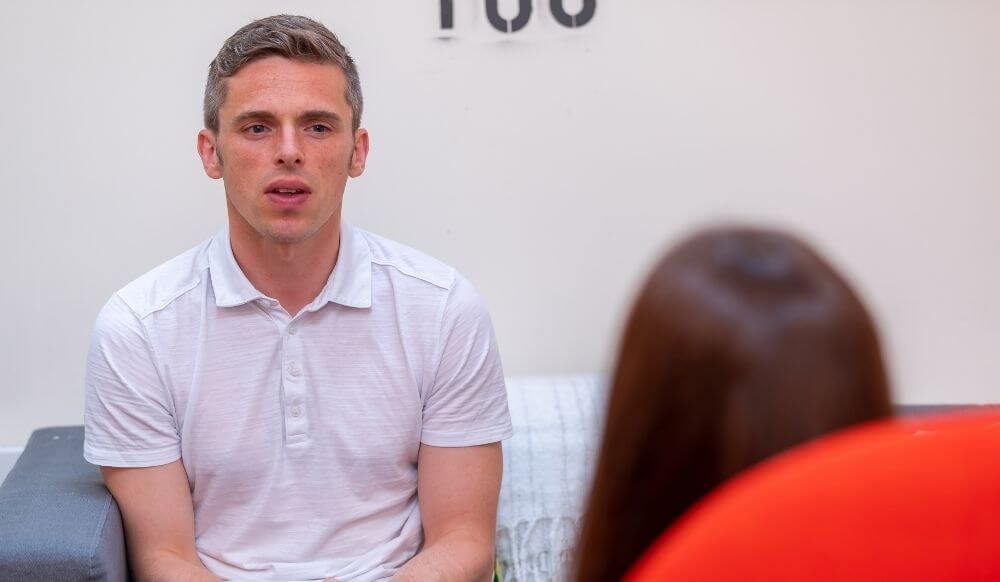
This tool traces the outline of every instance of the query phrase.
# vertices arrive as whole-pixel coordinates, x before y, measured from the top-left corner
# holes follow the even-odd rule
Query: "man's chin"
[[[285,245],[297,244],[307,241],[315,236],[315,232],[306,232],[281,230],[283,231],[273,231],[266,233],[262,233],[264,237],[272,242]]]
[[[275,243],[285,245],[289,245],[302,243],[314,238],[322,229],[322,225],[318,226],[303,224],[283,224],[279,225],[268,225],[261,229],[256,229],[263,238]]]
[[[257,216],[250,220],[240,213],[230,213],[230,222],[242,223],[239,230],[244,231],[248,230],[261,242],[266,241],[273,244],[290,245],[302,243],[319,236],[332,225],[334,220],[339,227],[339,216],[335,214],[325,220],[316,220],[320,217],[310,217],[298,215],[270,216]]]

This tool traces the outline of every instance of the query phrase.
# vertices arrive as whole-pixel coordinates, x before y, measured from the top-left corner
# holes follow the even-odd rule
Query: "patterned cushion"
[[[603,419],[606,382],[602,375],[576,376],[516,377],[507,379],[509,403],[515,436],[504,442],[504,476],[501,490],[497,529],[497,557],[502,568],[504,582],[547,582],[565,579],[572,561],[572,553],[579,530],[580,517],[597,455]]]

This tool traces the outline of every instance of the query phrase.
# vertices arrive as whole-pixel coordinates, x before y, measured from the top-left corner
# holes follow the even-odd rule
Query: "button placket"
[[[284,409],[286,437],[300,439],[306,437],[308,426],[307,416],[303,401],[305,392],[305,373],[302,361],[302,347],[300,339],[297,335],[298,321],[292,320],[285,327],[283,341],[284,346],[283,377],[285,411]]]

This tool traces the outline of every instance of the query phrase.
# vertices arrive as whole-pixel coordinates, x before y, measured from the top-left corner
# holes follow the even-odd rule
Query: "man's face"
[[[217,134],[206,129],[199,133],[198,146],[206,172],[211,178],[223,178],[227,198],[231,230],[234,235],[244,234],[283,244],[291,244],[307,240],[325,228],[338,228],[347,178],[361,176],[368,151],[368,136],[365,130],[352,131],[352,112],[345,95],[346,77],[336,65],[308,63],[272,56],[248,64],[227,80],[227,96],[219,111],[219,129]]]

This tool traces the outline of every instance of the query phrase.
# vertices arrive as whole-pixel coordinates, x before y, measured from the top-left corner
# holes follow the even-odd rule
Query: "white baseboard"
[[[0,483],[6,478],[7,474],[19,457],[23,450],[23,447],[0,447]]]

